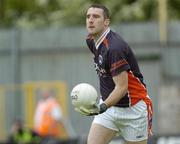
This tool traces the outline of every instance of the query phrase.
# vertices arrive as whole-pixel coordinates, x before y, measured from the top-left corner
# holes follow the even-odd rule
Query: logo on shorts
[[[135,137],[138,139],[139,139],[143,137],[144,137],[144,135],[140,135]]]

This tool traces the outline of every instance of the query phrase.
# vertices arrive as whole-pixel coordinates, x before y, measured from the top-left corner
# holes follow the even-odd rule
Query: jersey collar
[[[98,48],[105,38],[110,31],[110,30],[109,26],[104,32],[95,43],[96,49],[98,49]]]

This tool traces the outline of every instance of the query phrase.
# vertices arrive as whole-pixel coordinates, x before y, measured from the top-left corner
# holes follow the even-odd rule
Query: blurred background
[[[173,137],[180,143],[180,61],[180,0],[82,0],[0,0],[0,141],[6,140],[10,130],[12,122],[15,118],[23,119],[28,127],[33,128],[33,118],[37,100],[37,90],[45,88],[52,90],[58,98],[59,102],[62,106],[63,115],[68,121],[70,135],[64,137],[69,138],[86,138],[92,119],[92,118],[83,116],[74,111],[71,102],[70,92],[75,85],[82,82],[90,83],[98,89],[98,80],[95,72],[91,54],[88,49],[85,42],[86,37],[85,18],[86,10],[90,4],[97,3],[105,4],[110,10],[111,18],[111,29],[120,34],[130,45],[133,49],[136,55],[148,89],[154,104],[154,115],[153,124],[155,141],[164,144]]]

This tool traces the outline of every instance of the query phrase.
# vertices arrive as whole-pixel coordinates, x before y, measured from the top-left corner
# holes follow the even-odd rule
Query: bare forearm
[[[104,103],[109,107],[110,107],[118,103],[122,97],[124,97],[128,90],[128,76],[126,71],[123,72],[113,77],[113,80],[115,84],[115,88],[114,89],[109,96],[105,101]]]
[[[104,103],[109,107],[110,107],[118,103],[120,100],[121,99],[124,97],[127,92],[127,88],[125,87],[121,88],[117,86],[116,86],[112,92],[109,96],[105,101]]]

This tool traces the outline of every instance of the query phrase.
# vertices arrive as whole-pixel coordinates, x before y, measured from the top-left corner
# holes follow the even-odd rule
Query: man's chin
[[[93,32],[88,32],[90,36],[91,35],[95,35],[95,33]]]
[[[92,35],[96,34],[95,33],[94,31],[90,30],[87,32]]]

